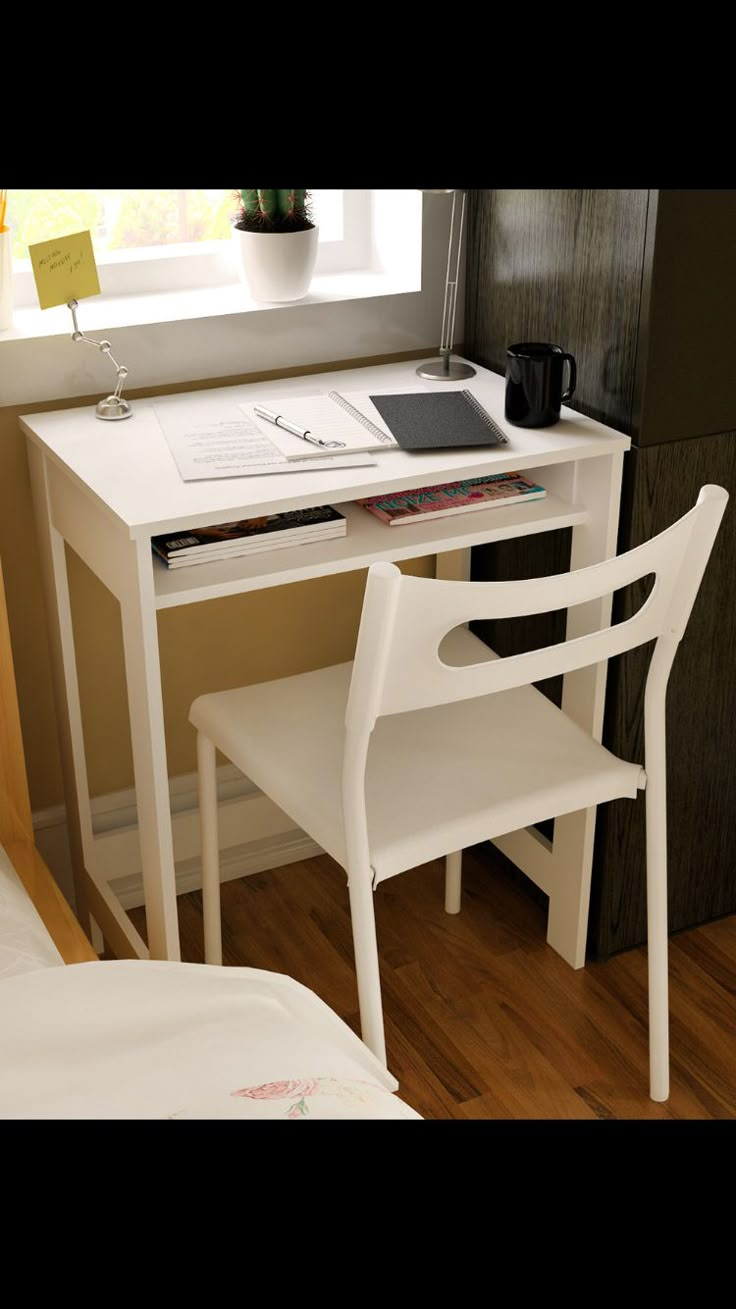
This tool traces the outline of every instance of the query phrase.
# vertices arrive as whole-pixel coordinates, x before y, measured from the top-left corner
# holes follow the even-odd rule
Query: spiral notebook
[[[509,444],[508,437],[468,390],[441,393],[418,388],[399,393],[338,392],[292,399],[264,400],[264,404],[282,417],[324,440],[344,442],[344,454],[396,449],[415,450],[484,445]],[[324,452],[260,418],[250,406],[243,406],[288,458],[320,457]],[[340,448],[329,453],[339,456]]]
[[[370,399],[401,448],[407,450],[440,449],[454,447],[509,445],[509,439],[470,391],[465,389],[459,391],[372,395]]]

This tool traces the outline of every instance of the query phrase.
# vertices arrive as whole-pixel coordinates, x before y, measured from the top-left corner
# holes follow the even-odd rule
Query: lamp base
[[[417,367],[416,372],[418,376],[426,379],[452,381],[468,378],[476,374],[475,368],[459,360],[451,360],[448,355],[436,360],[432,360]]]
[[[132,415],[132,409],[130,404],[127,400],[111,395],[97,403],[95,412],[98,418],[111,421],[124,419]]]

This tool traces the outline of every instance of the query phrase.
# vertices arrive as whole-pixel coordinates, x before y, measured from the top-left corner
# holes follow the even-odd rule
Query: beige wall
[[[159,622],[169,769],[171,776],[195,769],[194,734],[187,722],[188,704],[199,693],[296,673],[352,657],[366,575],[362,571],[161,612]],[[68,401],[0,408],[0,554],[4,572],[32,806],[35,810],[62,802],[62,793],[45,620],[24,439],[18,427],[18,413],[80,406],[79,398]],[[129,786],[133,780],[118,603],[77,557],[69,552],[70,578],[90,787],[94,795]],[[149,395],[255,380],[276,374],[261,374],[147,389]],[[385,356],[278,372],[282,376],[353,366],[357,363],[385,362]],[[402,564],[406,571],[428,576],[434,572],[432,558]]]

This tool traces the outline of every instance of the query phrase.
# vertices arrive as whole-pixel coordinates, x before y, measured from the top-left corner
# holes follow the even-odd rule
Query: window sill
[[[421,290],[421,277],[399,271],[377,272],[370,270],[355,270],[314,277],[309,295],[298,301],[269,303],[252,301],[244,284],[240,282],[196,289],[116,296],[93,297],[82,302],[79,312],[80,326],[87,333],[120,328],[230,316],[256,312],[294,309],[304,306],[416,292]],[[32,307],[15,309],[13,327],[0,332],[0,343],[71,335],[71,319],[67,307],[62,305],[48,310]]]
[[[129,369],[126,390],[142,394],[155,387],[172,389],[201,381],[251,378],[280,371],[334,365],[336,361],[425,355],[432,352],[440,328],[447,257],[448,225],[447,197],[408,193],[415,212],[397,226],[393,192],[374,192],[374,267],[316,276],[308,296],[300,301],[277,304],[253,303],[239,280],[198,289],[90,297],[80,304],[79,328],[98,341],[109,335],[115,357]],[[110,386],[115,371],[94,350],[72,344],[70,311],[63,305],[48,310],[16,308],[13,328],[0,332],[0,407],[39,405],[98,395]],[[457,321],[463,317],[461,280]]]

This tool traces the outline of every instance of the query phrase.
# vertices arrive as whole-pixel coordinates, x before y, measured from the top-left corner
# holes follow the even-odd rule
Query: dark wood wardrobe
[[[692,506],[703,483],[722,483],[736,498],[736,190],[501,190],[470,192],[468,217],[465,356],[503,374],[507,344],[530,339],[554,342],[576,355],[579,385],[571,406],[631,435],[633,444],[625,463],[619,550],[626,550],[662,530]],[[736,910],[736,504],[729,504],[710,564],[671,675],[667,704],[669,816],[670,928],[674,931]],[[599,809],[589,935],[589,955],[600,958],[645,940],[644,804],[620,801]],[[645,647],[611,662],[603,742],[623,758],[643,760],[642,721],[643,689],[651,648]],[[478,548],[473,553],[472,577],[480,580],[543,576],[569,567],[569,532],[557,532]],[[564,614],[478,626],[479,631],[502,655],[563,638]],[[615,595],[613,620],[620,621],[642,604],[643,593],[635,586]],[[549,683],[543,689],[559,702],[559,687]]]

